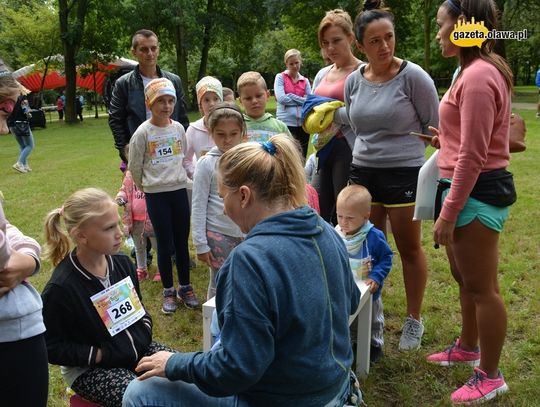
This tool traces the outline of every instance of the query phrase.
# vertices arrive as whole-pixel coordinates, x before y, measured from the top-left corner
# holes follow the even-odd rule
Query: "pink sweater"
[[[479,173],[497,169],[506,168],[509,163],[509,126],[511,107],[510,93],[503,76],[495,66],[481,59],[477,59],[468,66],[442,98],[439,109],[440,150],[437,162],[441,178],[452,178],[452,184],[448,195],[443,204],[440,217],[449,222],[455,222],[477,180]]]
[[[117,194],[116,198],[122,198],[126,203],[123,216],[123,222],[126,229],[126,232],[131,233],[134,221],[141,221],[145,222],[145,233],[153,233],[153,229],[151,223],[147,214],[147,210],[144,192],[136,187],[131,173],[128,169],[125,174],[121,188]]]

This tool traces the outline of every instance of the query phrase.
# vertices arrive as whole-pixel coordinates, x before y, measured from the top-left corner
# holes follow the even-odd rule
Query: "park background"
[[[129,57],[130,37],[137,28],[150,28],[159,35],[161,43],[160,67],[179,73],[185,83],[193,121],[199,117],[192,101],[194,86],[198,78],[206,74],[214,75],[233,88],[237,77],[246,70],[258,70],[264,74],[271,88],[274,75],[284,69],[282,57],[286,49],[296,47],[304,53],[303,74],[312,79],[322,64],[316,35],[318,24],[325,11],[340,6],[355,16],[360,2],[305,1],[301,2],[231,0],[157,1],[80,1],[22,1],[0,0],[0,56],[14,69],[37,62],[37,69],[44,69],[46,56],[60,54],[66,56],[68,48],[78,41],[71,62],[78,73],[91,72],[92,67],[120,56]],[[496,1],[504,10],[502,17],[505,29],[530,30],[527,42],[505,41],[504,51],[514,71],[517,85],[514,97],[514,105],[527,121],[527,152],[512,155],[510,170],[514,173],[518,196],[500,241],[500,284],[509,315],[509,329],[500,365],[510,386],[510,392],[488,406],[540,406],[540,278],[540,241],[538,165],[540,120],[535,119],[535,104],[538,99],[537,88],[533,86],[534,74],[540,62],[540,5],[537,0]],[[30,158],[33,173],[19,174],[10,167],[18,155],[18,148],[12,136],[0,137],[0,188],[5,196],[5,210],[10,221],[43,244],[43,218],[47,212],[59,206],[75,190],[90,186],[100,187],[114,196],[121,184],[119,161],[107,123],[106,111],[99,108],[99,118],[94,120],[94,111],[90,105],[83,123],[77,123],[74,116],[65,123],[49,116],[46,129],[34,129],[36,148]],[[444,251],[432,249],[432,222],[423,222],[423,242],[429,261],[429,277],[424,306],[426,332],[419,352],[403,353],[397,351],[405,300],[398,255],[384,289],[386,324],[386,357],[372,369],[362,388],[369,406],[450,406],[449,394],[470,376],[470,367],[443,368],[427,365],[425,355],[447,346],[459,332],[459,310],[457,286],[451,277]],[[455,67],[456,61],[442,59],[434,38],[436,32],[435,13],[439,3],[427,0],[395,1],[386,2],[396,14],[397,47],[396,55],[418,63],[430,72],[442,93]],[[180,351],[195,351],[202,349],[202,314],[182,308],[173,316],[161,315],[161,285],[150,281],[143,281],[142,288],[145,304],[155,320],[154,337]],[[49,406],[66,406],[66,389],[57,366],[51,366]],[[196,292],[203,299],[208,279],[207,269],[199,265],[192,273]],[[39,275],[31,279],[40,292],[51,275],[52,266],[45,262]],[[42,94],[51,104],[60,89]],[[69,23],[60,29],[60,14]],[[64,65],[50,67],[68,72]],[[87,101],[94,100],[91,92],[86,92]],[[275,110],[275,101],[270,101],[269,110]]]
[[[278,0],[0,0],[0,57],[14,70],[34,63],[36,71],[57,70],[66,77],[66,121],[76,123],[75,94],[75,75],[88,75],[121,56],[130,58],[131,35],[138,29],[147,27],[158,34],[161,47],[160,66],[179,75],[182,79],[187,102],[190,108],[194,107],[196,81],[206,75],[214,75],[226,86],[235,88],[237,78],[245,71],[254,70],[262,73],[271,89],[275,74],[284,70],[283,55],[288,48],[297,48],[303,53],[304,62],[301,73],[313,80],[316,73],[323,65],[317,38],[317,27],[325,11],[340,7],[348,11],[354,20],[362,4],[361,0],[310,0],[300,1]],[[448,86],[456,65],[456,60],[442,58],[435,37],[437,29],[435,18],[441,0],[385,0],[386,5],[395,13],[396,39],[396,55],[420,64],[434,79],[437,87]],[[512,68],[517,85],[533,85],[536,71],[540,65],[540,2],[536,0],[495,0],[501,12],[501,30],[521,31],[527,28],[528,38],[524,41],[499,41],[497,51],[506,56]],[[44,105],[53,105],[61,89],[43,93]],[[88,106],[98,96],[87,90],[84,95]],[[63,55],[63,61],[47,58],[55,55]]]

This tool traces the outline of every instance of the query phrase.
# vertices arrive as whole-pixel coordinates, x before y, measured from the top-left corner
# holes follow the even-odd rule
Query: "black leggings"
[[[293,137],[299,142],[302,148],[302,152],[303,162],[305,162],[307,154],[310,135],[304,131],[302,127],[290,126],[288,126],[288,128]]]
[[[2,390],[0,394],[0,405],[7,407],[17,407],[22,406],[43,407],[47,407],[48,389],[48,360],[45,342],[43,333],[30,338],[13,342],[0,343],[0,359],[1,363],[0,372],[0,387]]]
[[[189,254],[188,242],[190,227],[190,219],[188,199],[186,189],[184,188],[175,191],[155,193],[146,193],[145,198],[147,205],[147,211],[154,229],[157,243],[157,260],[162,282],[163,288],[170,288],[174,286],[172,270],[172,266],[171,255],[175,254],[178,279],[180,285],[190,285]]]
[[[337,222],[335,207],[337,196],[342,189],[346,186],[348,182],[352,157],[352,152],[345,137],[335,140],[332,150],[323,165],[319,170],[317,175],[314,178],[313,184],[319,195],[319,200],[321,215],[322,218],[335,225]]]

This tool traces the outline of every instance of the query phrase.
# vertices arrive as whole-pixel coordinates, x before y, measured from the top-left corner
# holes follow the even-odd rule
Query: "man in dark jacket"
[[[176,90],[177,102],[171,118],[181,123],[186,130],[189,125],[181,80],[177,75],[160,69],[157,63],[159,55],[159,45],[157,35],[149,30],[143,29],[136,32],[132,38],[132,45],[131,52],[138,59],[139,63],[134,70],[120,77],[115,84],[110,104],[109,117],[109,125],[113,134],[116,147],[122,160],[127,163],[127,155],[125,149],[138,126],[150,117],[150,111],[146,108],[144,93],[144,86],[154,78],[163,77],[168,78],[173,84]]]

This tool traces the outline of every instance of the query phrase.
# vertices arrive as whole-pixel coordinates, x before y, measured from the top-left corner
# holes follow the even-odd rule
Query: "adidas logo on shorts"
[[[413,194],[413,191],[405,191],[404,196],[405,194],[405,198],[409,199],[412,198]]]

